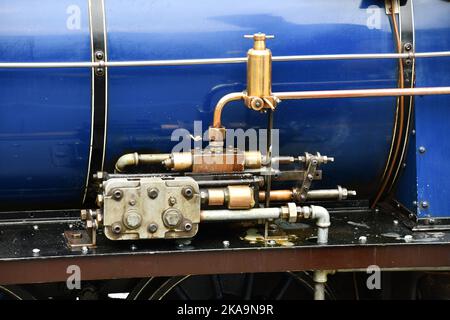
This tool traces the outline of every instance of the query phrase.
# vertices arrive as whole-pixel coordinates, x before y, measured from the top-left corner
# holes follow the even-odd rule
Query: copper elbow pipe
[[[241,100],[246,96],[243,92],[235,92],[226,95],[221,98],[218,102],[216,106],[214,111],[213,126],[215,128],[220,128],[222,127],[221,122],[221,117],[223,108],[230,102],[234,101]]]
[[[375,89],[361,89],[339,90],[307,91],[303,91],[283,92],[273,93],[274,96],[281,100],[319,99],[336,98],[347,98],[370,97],[404,96],[429,95],[437,95],[450,94],[450,87],[425,87],[421,88],[397,88]],[[217,104],[214,112],[213,127],[218,128],[222,128],[221,119],[222,111],[226,104],[232,101],[240,100],[245,98],[245,93],[231,93],[224,96]]]

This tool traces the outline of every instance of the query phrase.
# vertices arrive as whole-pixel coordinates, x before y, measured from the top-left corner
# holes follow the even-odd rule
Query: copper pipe
[[[373,97],[402,96],[415,95],[429,95],[450,94],[450,87],[424,87],[422,88],[412,88],[402,89],[398,88],[376,89],[361,89],[339,90],[312,91],[288,92],[282,92],[274,93],[275,96],[282,100],[312,99],[341,98]]]
[[[372,204],[371,203],[371,208],[374,208],[382,196],[385,190],[392,173],[399,154],[401,143],[403,136],[404,108],[404,96],[400,96],[398,102],[397,114],[399,126],[398,130],[394,126],[394,134],[393,141],[396,140],[396,142],[391,146],[391,151],[388,158],[386,170],[383,174],[382,179],[381,186],[376,195]],[[395,13],[393,9],[394,7],[394,0],[391,0],[391,16],[393,27],[393,32],[395,36],[395,40],[398,54],[402,52],[401,41]],[[398,62],[399,68],[399,87],[404,88],[403,66],[403,62],[401,57]],[[392,150],[392,146],[396,145],[395,146],[396,149]],[[395,137],[397,131],[398,133],[397,137]]]
[[[287,202],[292,201],[293,197],[293,191],[291,190],[271,190],[270,193],[270,201],[279,202]],[[266,192],[264,191],[259,191],[259,201],[265,201],[266,196]]]
[[[429,95],[437,95],[450,94],[450,87],[424,87],[422,88],[405,88],[367,89],[334,90],[314,91],[304,91],[282,92],[274,93],[272,94],[281,100],[321,99],[334,98],[347,98],[370,97],[404,96]],[[243,93],[235,93],[224,96],[218,103],[214,112],[213,125],[216,128],[221,127],[221,116],[224,106],[229,102],[245,98]]]
[[[240,100],[244,98],[245,94],[242,92],[235,92],[226,95],[221,98],[218,102],[215,108],[214,112],[214,116],[213,127],[216,128],[220,128],[222,127],[221,122],[221,117],[222,111],[226,104],[230,102]]]

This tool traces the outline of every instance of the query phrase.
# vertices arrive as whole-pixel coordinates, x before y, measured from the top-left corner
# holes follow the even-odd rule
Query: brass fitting
[[[247,53],[247,94],[244,98],[246,106],[254,110],[259,111],[266,109],[275,109],[277,101],[275,99],[272,95],[272,85],[271,81],[272,73],[272,53],[266,46],[266,39],[274,38],[274,36],[261,33],[255,33],[257,34],[243,36],[246,38],[250,38],[254,40],[254,45]]]
[[[248,186],[239,186],[229,186],[225,188],[212,188],[206,189],[204,194],[207,205],[212,206],[220,206],[227,205],[228,209],[249,209],[254,207],[255,203],[253,189]]]

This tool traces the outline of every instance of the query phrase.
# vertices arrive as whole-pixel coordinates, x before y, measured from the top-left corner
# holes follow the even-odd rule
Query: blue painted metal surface
[[[414,174],[406,174],[399,188],[400,193],[410,192],[408,196],[403,196],[402,199],[411,210],[417,213],[419,219],[430,217],[450,217],[450,166],[448,161],[450,154],[450,96],[424,96],[415,98],[415,117],[416,135],[412,143],[413,151],[408,155],[407,163],[411,163]],[[450,50],[450,4],[445,1],[432,1],[433,5],[430,5],[430,1],[422,0],[414,0],[416,44],[416,51],[443,51]],[[420,59],[416,61],[416,86],[421,87],[450,85],[450,58],[434,59]],[[424,147],[425,152],[419,152],[419,147]],[[423,202],[427,202],[428,206],[423,207]],[[414,200],[418,205],[413,205]]]
[[[258,0],[187,1],[177,0],[155,1],[131,1],[107,0],[105,6],[109,61],[134,60],[243,57],[252,43],[242,35],[261,31],[277,36],[268,43],[274,55],[394,52],[394,44],[389,20],[384,11],[384,2],[355,0],[339,1]],[[91,120],[91,72],[87,69],[61,69],[57,70],[0,70],[0,175],[2,179],[0,198],[2,204],[23,204],[30,208],[54,205],[62,207],[79,206],[87,171]],[[245,64],[230,65],[124,68],[110,68],[108,72],[108,127],[105,165],[110,171],[118,157],[125,152],[167,152],[178,142],[169,140],[174,128],[186,128],[192,132],[194,120],[202,120],[204,131],[211,122],[213,108],[220,97],[227,93],[245,89]],[[275,127],[280,129],[280,153],[292,155],[316,151],[336,157],[336,162],[324,168],[325,186],[340,184],[357,190],[362,197],[369,197],[375,190],[390,147],[396,98],[368,98],[364,99],[350,99],[282,102],[275,114]],[[40,1],[38,9],[28,1],[0,2],[0,61],[91,61],[87,1],[48,1]],[[396,87],[396,60],[358,60],[353,61],[275,62],[273,66],[273,91]],[[228,128],[265,128],[266,118],[235,103],[226,108],[223,121]],[[74,30],[67,27],[71,4],[80,7],[80,28]],[[436,27],[431,19],[423,29],[423,38],[433,39],[434,35],[425,31]],[[429,51],[438,47],[426,44],[417,47],[418,51]],[[430,71],[423,69],[424,74],[418,74],[418,80]]]
[[[91,71],[87,69],[42,69],[26,70],[0,69],[0,207],[5,208],[67,206],[79,206],[85,181],[89,148],[91,120]],[[87,2],[82,0],[42,1],[20,1],[0,1],[0,62],[91,61],[90,40]]]

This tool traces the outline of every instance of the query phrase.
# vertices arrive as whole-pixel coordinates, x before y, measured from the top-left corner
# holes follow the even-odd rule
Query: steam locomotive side
[[[434,275],[427,271],[448,270],[449,222],[450,212],[447,156],[448,110],[450,103],[450,4],[439,0],[377,1],[199,1],[189,2],[177,0],[151,2],[106,0],[42,1],[37,8],[27,1],[0,4],[0,157],[0,284],[7,296],[29,297],[13,291],[9,285],[26,284],[31,296],[68,296],[55,286],[66,279],[68,266],[79,266],[89,293],[98,297],[116,291],[128,291],[131,298],[176,296],[174,288],[183,286],[192,298],[201,298],[195,288],[210,287],[210,279],[230,284],[229,294],[238,298],[249,279],[258,279],[268,287],[245,297],[274,296],[279,282],[288,281],[294,297],[348,298],[350,293],[337,294],[328,278],[354,286],[346,271],[357,272],[375,265],[381,270],[422,270],[421,292],[449,293],[432,285],[435,276],[448,281],[445,272]],[[44,282],[51,288],[43,294],[35,283]],[[415,272],[404,283],[418,283]],[[106,282],[119,289],[99,290]]]

